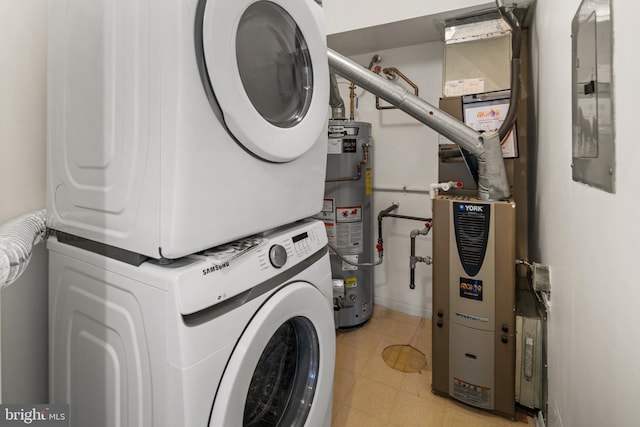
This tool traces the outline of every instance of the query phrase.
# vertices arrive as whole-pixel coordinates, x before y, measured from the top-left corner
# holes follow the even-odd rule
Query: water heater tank
[[[372,158],[371,131],[371,124],[344,120],[329,120],[327,171],[323,209],[318,218],[324,220],[330,244],[345,258],[352,263],[372,263],[374,251],[372,240],[372,225],[371,221],[372,197],[371,162]],[[365,322],[371,317],[373,306],[373,266],[356,267],[340,259],[335,252],[331,251],[331,266],[334,282],[341,283],[334,295],[336,328],[340,328],[356,326]]]

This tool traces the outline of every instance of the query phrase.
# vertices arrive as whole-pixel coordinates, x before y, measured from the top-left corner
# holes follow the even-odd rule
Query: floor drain
[[[427,366],[425,354],[410,345],[392,345],[384,349],[382,353],[383,359],[388,366],[399,371],[407,373],[412,373],[419,372]]]

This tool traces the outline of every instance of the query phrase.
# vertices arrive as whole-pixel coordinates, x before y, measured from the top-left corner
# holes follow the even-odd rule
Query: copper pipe
[[[414,89],[415,96],[418,96],[419,92],[419,87],[415,84],[407,77],[396,68],[394,67],[389,67],[382,70],[385,75],[395,77],[399,77],[401,78]],[[380,98],[376,95],[376,109],[380,110],[393,109],[397,109],[397,106],[380,106]]]
[[[368,152],[369,146],[366,142],[362,144],[363,152],[363,160],[359,161],[356,167],[357,168],[356,175],[351,177],[333,178],[326,179],[325,182],[338,182],[353,181],[357,181],[361,179],[362,175],[362,165],[366,165],[368,162]]]
[[[349,119],[354,122],[355,104],[355,85],[352,81],[349,86],[350,92],[349,96],[350,100],[350,114]],[[371,70],[374,64],[381,62],[382,58],[376,54],[372,56],[369,64],[368,69]]]
[[[375,54],[372,57],[369,64],[368,69],[371,70],[374,64],[380,63],[382,59],[380,55]]]
[[[355,83],[351,82],[349,87],[350,91],[349,95],[350,101],[350,114],[349,119],[354,122],[354,115],[355,105],[354,101],[355,97]]]

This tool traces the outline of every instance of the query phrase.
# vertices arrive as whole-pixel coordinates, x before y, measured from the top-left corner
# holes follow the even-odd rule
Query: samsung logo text
[[[225,262],[225,263],[220,265],[216,265],[203,269],[202,272],[203,275],[207,275],[216,271],[229,267],[229,262]]]

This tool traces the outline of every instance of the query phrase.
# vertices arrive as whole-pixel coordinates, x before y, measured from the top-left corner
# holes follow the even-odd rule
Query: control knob
[[[286,250],[282,245],[276,244],[271,247],[269,251],[269,258],[272,266],[276,268],[280,268],[284,266],[287,260],[287,254]]]

